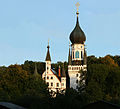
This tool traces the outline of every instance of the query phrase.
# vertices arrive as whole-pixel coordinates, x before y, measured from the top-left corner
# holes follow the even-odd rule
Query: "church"
[[[47,83],[49,91],[53,96],[55,92],[56,93],[59,92],[60,93],[65,92],[66,86],[66,75],[64,70],[64,66],[63,64],[62,73],[59,65],[58,74],[55,70],[51,69],[51,58],[49,50],[50,46],[49,48],[49,42],[47,48],[47,53],[45,61],[46,61],[46,69],[42,75],[43,81],[44,79],[46,83]]]
[[[80,4],[78,3],[76,4],[77,8],[77,18],[76,25],[72,32],[71,31],[70,37],[71,45],[69,45],[69,49],[68,64],[68,72],[70,80],[70,88],[72,88],[77,89],[79,81],[80,81],[80,71],[87,71],[87,56],[85,48],[85,45],[86,37],[80,26],[79,21],[79,19],[78,14],[79,16],[78,8]]]
[[[86,37],[80,26],[79,21],[79,16],[78,18],[79,13],[78,11],[79,3],[76,4],[77,8],[77,18],[76,25],[72,32],[71,33],[69,39],[70,37],[71,44],[69,44],[69,48],[68,61],[68,67],[69,83],[69,87],[75,89],[77,89],[80,79],[80,71],[87,71],[87,56],[85,48],[85,45]],[[66,76],[66,73],[64,69],[64,66],[62,72],[60,69],[60,65],[59,68],[58,72],[57,72],[52,69],[51,68],[51,60],[49,48],[50,48],[49,43],[48,44],[47,49],[47,53],[45,61],[46,61],[46,69],[42,75],[43,80],[44,79],[48,86],[50,92],[55,92],[59,91],[60,92],[65,91],[66,87],[66,78],[67,80]]]

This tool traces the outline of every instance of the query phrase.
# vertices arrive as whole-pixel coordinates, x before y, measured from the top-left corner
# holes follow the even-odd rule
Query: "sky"
[[[80,25],[86,36],[87,42],[86,40],[87,56],[94,55],[97,57],[102,57],[109,54],[114,56],[115,55],[120,55],[120,0],[0,0],[0,66],[8,66],[12,64],[23,64],[25,60],[34,61],[39,61],[44,62],[46,57],[48,38],[50,41],[50,51],[52,63],[59,61],[68,61],[69,39],[70,34],[74,28],[76,23],[76,8],[75,4],[78,2],[80,3],[79,12],[79,19]]]

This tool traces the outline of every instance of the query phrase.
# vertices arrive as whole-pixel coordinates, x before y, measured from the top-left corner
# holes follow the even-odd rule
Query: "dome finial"
[[[80,5],[78,1],[76,4],[77,10],[77,14],[76,12],[78,18],[79,13],[78,9],[79,11],[79,7]]]
[[[48,44],[47,48],[49,49],[50,48],[49,45],[49,37],[48,40]]]
[[[48,39],[48,47],[49,45],[49,37]]]

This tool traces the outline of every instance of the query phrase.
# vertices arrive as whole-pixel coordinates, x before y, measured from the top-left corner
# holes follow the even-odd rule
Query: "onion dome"
[[[73,44],[84,44],[85,40],[86,42],[86,37],[84,33],[80,27],[79,24],[78,16],[79,12],[77,10],[77,20],[76,25],[74,29],[71,33],[70,36],[70,40],[72,43]]]

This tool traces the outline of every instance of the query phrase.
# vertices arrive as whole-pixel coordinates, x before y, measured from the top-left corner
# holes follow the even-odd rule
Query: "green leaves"
[[[0,100],[5,101],[5,100],[7,101],[16,99],[22,96],[37,96],[44,97],[49,96],[48,89],[47,91],[47,86],[42,79],[40,75],[37,76],[37,77],[22,69],[23,68],[19,65],[12,65],[7,68],[5,73],[1,74],[0,83],[0,93],[5,94],[1,97],[0,95]]]
[[[117,58],[118,60],[118,56],[113,57],[109,55],[106,56],[102,58],[97,58],[93,56],[89,56],[88,59],[88,68],[87,72],[85,76],[86,76],[86,81],[85,92],[89,100],[89,102],[94,102],[100,100],[104,100],[115,103],[118,103],[120,98],[120,68],[118,64],[116,63],[120,63],[118,61],[114,60],[114,58],[116,59]]]

